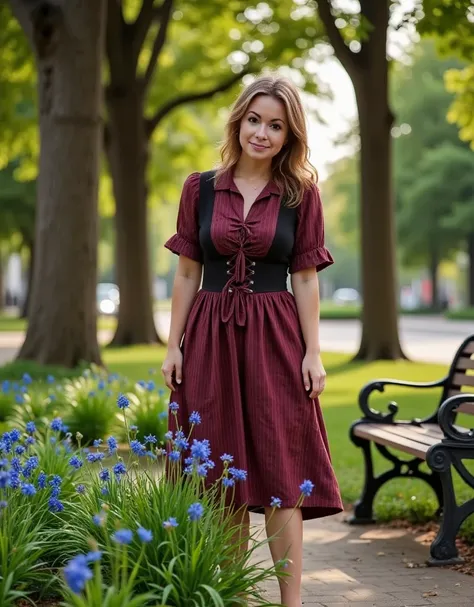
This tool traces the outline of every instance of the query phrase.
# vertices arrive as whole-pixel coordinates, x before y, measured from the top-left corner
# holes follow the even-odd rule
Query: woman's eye
[[[272,125],[275,129],[276,130],[281,130],[281,126],[278,124],[274,124]]]
[[[252,116],[250,117],[249,118],[249,122],[254,123],[258,122],[257,121],[256,117]]]

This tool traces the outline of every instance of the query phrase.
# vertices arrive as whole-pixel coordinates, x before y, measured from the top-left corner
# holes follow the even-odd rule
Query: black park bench
[[[362,449],[365,465],[365,481],[361,497],[355,504],[354,512],[348,522],[352,524],[365,524],[374,522],[373,513],[373,504],[376,494],[385,482],[397,477],[422,479],[432,487],[438,499],[441,522],[439,531],[430,548],[430,557],[427,562],[431,566],[454,564],[461,562],[456,545],[456,536],[463,521],[474,512],[474,476],[465,465],[464,460],[474,460],[474,430],[469,430],[456,424],[457,415],[461,413],[474,415],[474,335],[470,335],[461,345],[455,355],[447,376],[439,381],[420,383],[383,379],[372,381],[363,387],[359,395],[359,404],[364,416],[351,425],[350,438],[354,444]],[[417,389],[438,387],[442,389],[439,405],[432,415],[422,419],[394,420],[399,408],[395,402],[388,403],[388,413],[378,412],[369,406],[369,397],[374,391],[383,392],[386,386],[400,386]],[[461,477],[472,490],[472,498],[458,506],[453,484],[452,469],[457,471]],[[392,468],[378,476],[374,475],[372,455],[373,445],[376,450],[392,464]],[[409,458],[400,459],[392,450],[405,453]],[[420,470],[420,466],[425,461],[429,471]]]

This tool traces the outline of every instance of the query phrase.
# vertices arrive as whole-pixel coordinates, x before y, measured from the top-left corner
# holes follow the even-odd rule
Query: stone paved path
[[[303,595],[304,607],[420,607],[436,605],[455,607],[474,607],[474,577],[459,573],[450,569],[425,567],[425,561],[429,554],[429,548],[420,543],[420,539],[402,529],[387,529],[374,526],[364,527],[353,527],[344,523],[342,514],[319,521],[305,522],[305,544],[304,548],[305,568],[303,580]],[[276,580],[266,586],[268,600],[279,601],[279,596]],[[262,517],[255,516],[252,524],[262,524]],[[266,558],[268,548],[260,550],[259,556]]]

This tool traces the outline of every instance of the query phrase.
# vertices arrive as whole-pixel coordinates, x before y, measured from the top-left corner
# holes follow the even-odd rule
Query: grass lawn
[[[16,332],[25,331],[27,326],[27,320],[25,319],[14,316],[0,314],[0,332]],[[98,321],[98,330],[113,330],[116,325],[116,319],[113,317],[107,317],[101,316]]]
[[[321,401],[331,447],[332,458],[345,503],[353,503],[360,493],[363,481],[363,466],[362,453],[349,441],[348,432],[351,422],[361,415],[356,401],[359,390],[367,382],[374,378],[389,377],[417,381],[430,381],[444,376],[447,370],[444,366],[403,361],[397,362],[354,363],[345,355],[334,353],[324,353],[323,358],[328,376],[326,390]],[[436,510],[436,500],[430,488],[420,480],[394,480],[383,487],[376,501],[376,514],[380,520],[404,518],[414,521],[422,521],[431,517]],[[137,380],[148,378],[151,369],[156,371],[155,379],[159,382],[161,378],[160,369],[164,354],[164,348],[145,346],[117,349],[106,349],[103,353],[105,363],[109,369]],[[435,409],[440,395],[438,390],[418,391],[394,387],[383,395],[376,394],[370,404],[375,408],[386,411],[386,405],[391,399],[399,403],[401,420],[427,415]],[[457,478],[460,496],[473,498],[473,491]],[[375,457],[376,471],[380,472],[389,468],[389,463],[380,457]],[[474,516],[464,527],[464,533],[474,540]],[[5,369],[0,369],[0,379],[6,376]],[[29,372],[35,373],[34,368],[28,368]],[[9,370],[14,369],[16,362]]]

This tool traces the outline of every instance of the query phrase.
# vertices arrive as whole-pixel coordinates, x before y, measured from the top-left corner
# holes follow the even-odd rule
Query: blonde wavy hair
[[[216,181],[224,173],[234,168],[237,164],[242,151],[239,140],[240,124],[254,98],[260,95],[270,95],[284,104],[289,124],[287,143],[272,160],[272,178],[284,196],[284,205],[290,207],[296,207],[301,203],[305,192],[317,183],[318,177],[316,170],[309,161],[309,151],[307,131],[304,111],[299,93],[295,85],[289,79],[274,75],[265,75],[256,79],[243,90],[232,107],[231,113],[226,126],[225,138],[220,150],[221,160],[216,173]]]

